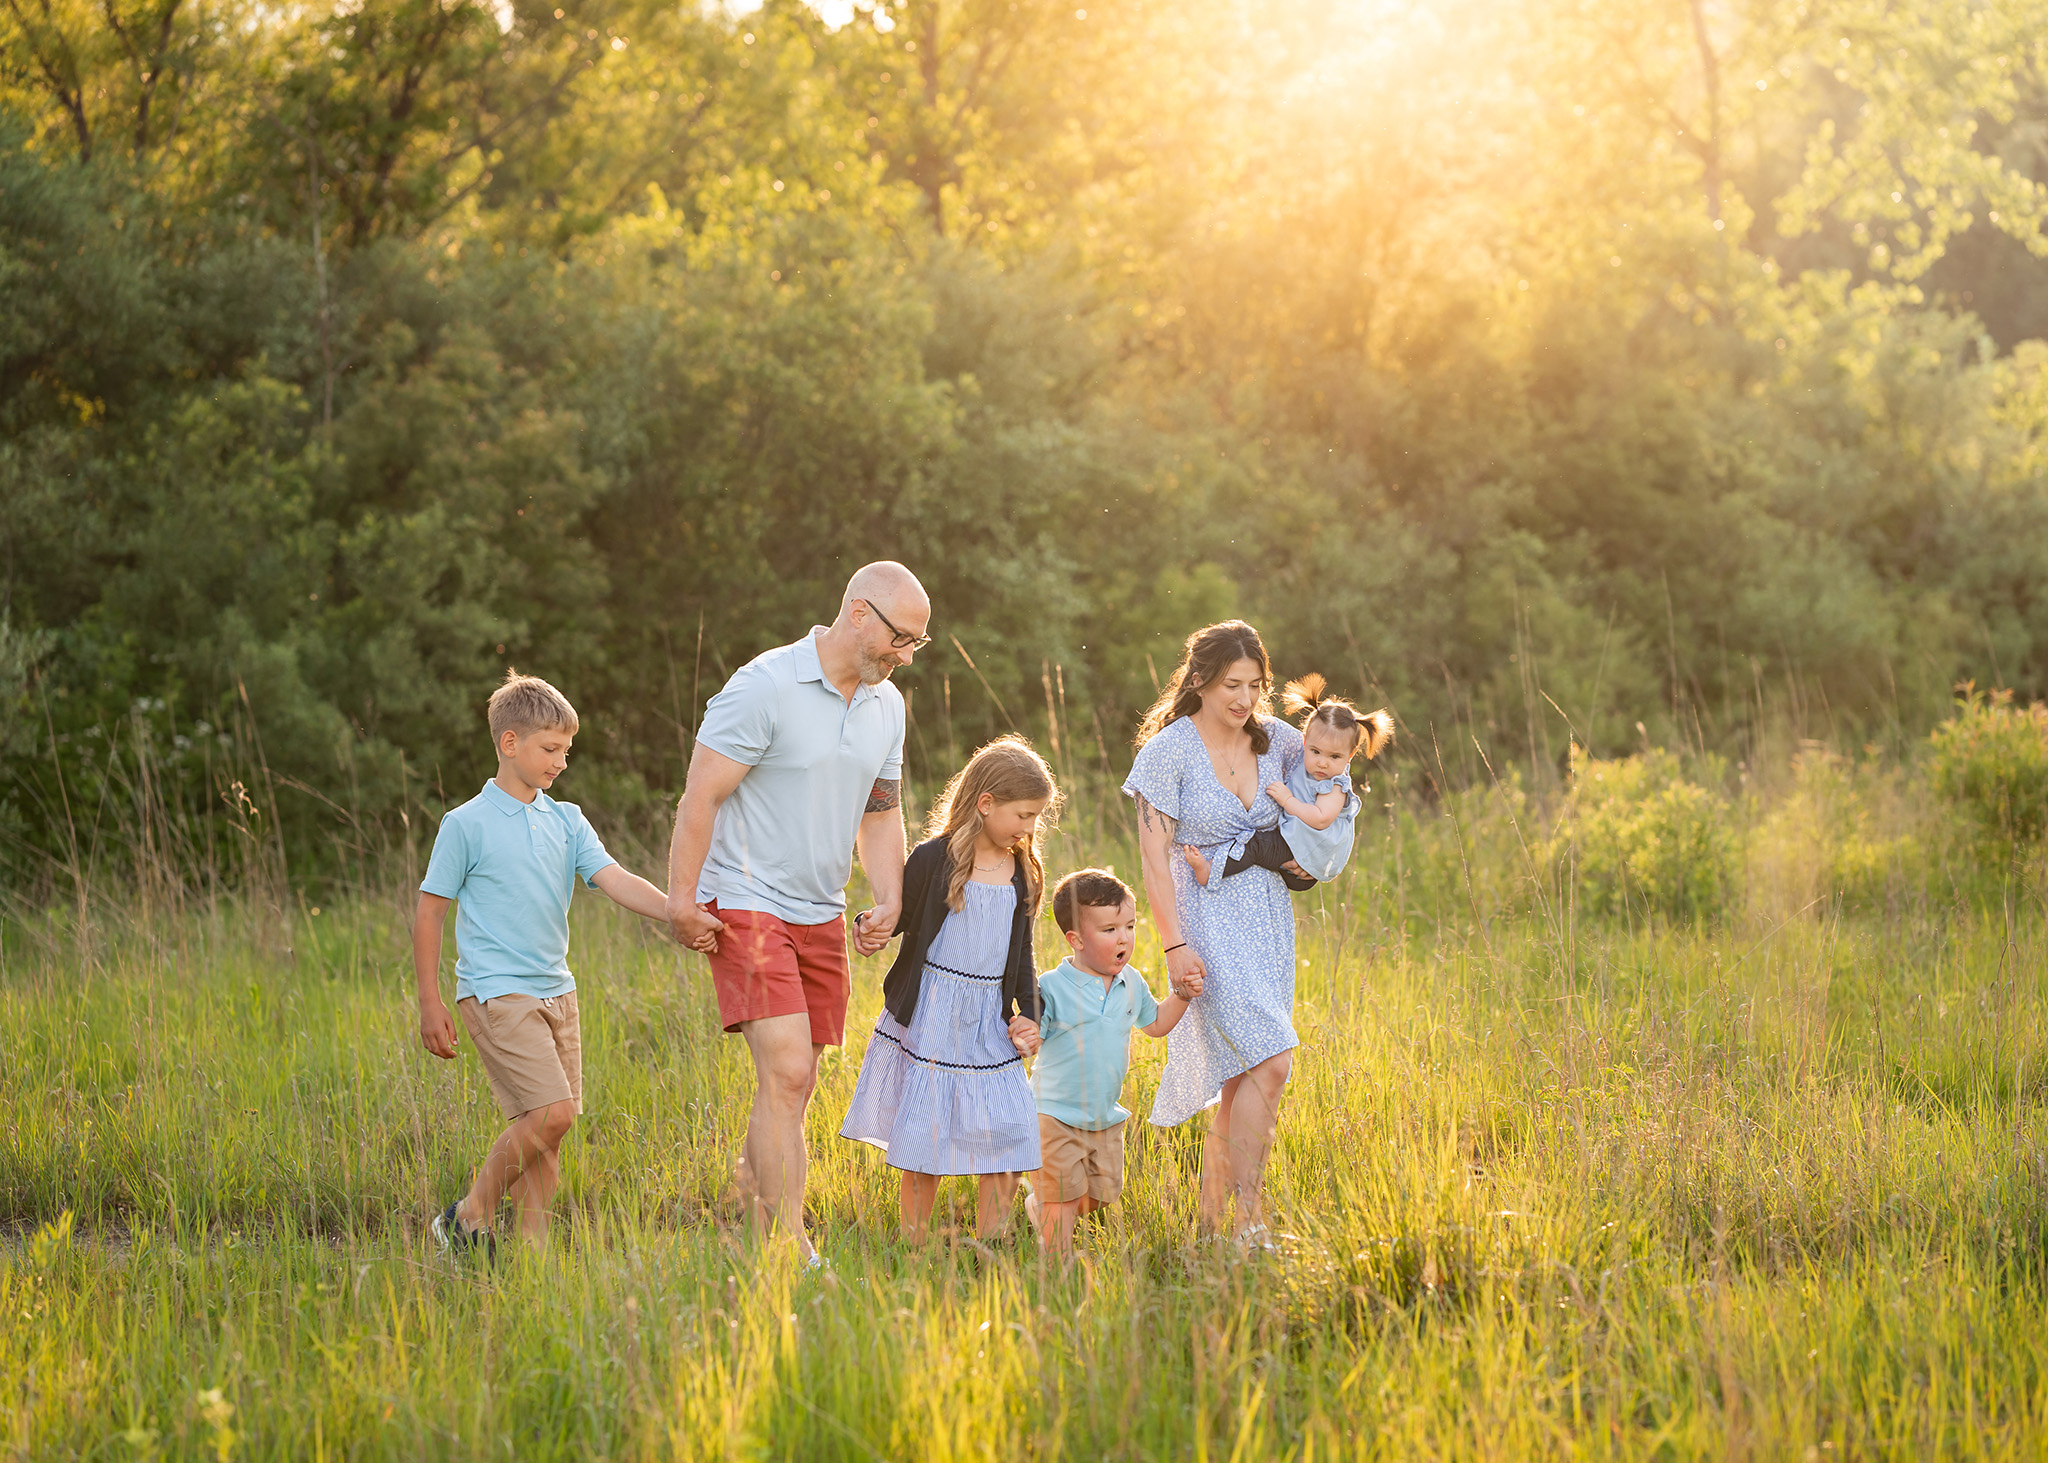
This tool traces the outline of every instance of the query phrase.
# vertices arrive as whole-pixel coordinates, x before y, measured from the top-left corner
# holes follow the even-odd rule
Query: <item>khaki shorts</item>
[[[457,1007],[481,1057],[495,1099],[508,1120],[557,1102],[570,1101],[582,1113],[580,1027],[575,991],[544,999],[524,994],[501,995],[482,1003],[472,996],[460,1000]]]
[[[1032,1189],[1040,1203],[1069,1202],[1090,1196],[1103,1205],[1121,1198],[1124,1163],[1124,1121],[1104,1130],[1079,1130],[1043,1113],[1038,1115],[1042,1164],[1032,1176]]]

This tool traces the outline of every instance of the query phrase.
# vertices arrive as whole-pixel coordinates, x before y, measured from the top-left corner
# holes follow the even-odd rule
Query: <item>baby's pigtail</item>
[[[1327,685],[1326,678],[1319,673],[1312,672],[1298,679],[1288,682],[1284,688],[1282,700],[1283,710],[1290,717],[1313,712],[1322,701]]]
[[[1375,759],[1394,740],[1395,724],[1390,712],[1383,708],[1359,715],[1361,732],[1360,750],[1367,759]]]

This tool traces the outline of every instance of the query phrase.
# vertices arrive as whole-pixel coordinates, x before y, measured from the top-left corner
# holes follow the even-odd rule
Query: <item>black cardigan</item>
[[[903,935],[903,946],[884,980],[885,1007],[901,1024],[909,1025],[915,1010],[928,948],[951,911],[946,902],[953,862],[944,838],[932,838],[914,848],[905,862],[901,912],[893,934]],[[1013,855],[1013,886],[1016,896],[1009,951],[1002,986],[1004,1020],[1019,1013],[1037,1021],[1039,1006],[1028,882],[1023,858]]]

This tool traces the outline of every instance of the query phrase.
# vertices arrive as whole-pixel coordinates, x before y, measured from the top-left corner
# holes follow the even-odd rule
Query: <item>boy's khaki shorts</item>
[[[576,994],[572,991],[545,999],[523,994],[500,995],[482,1003],[472,996],[458,1001],[458,1009],[481,1057],[495,1099],[508,1120],[560,1101],[573,1101],[578,1114],[582,1113],[580,1031]]]
[[[1090,1197],[1105,1205],[1121,1197],[1123,1182],[1125,1121],[1103,1130],[1079,1130],[1041,1112],[1038,1116],[1041,1145],[1041,1167],[1032,1176],[1032,1189],[1040,1203],[1068,1202]]]

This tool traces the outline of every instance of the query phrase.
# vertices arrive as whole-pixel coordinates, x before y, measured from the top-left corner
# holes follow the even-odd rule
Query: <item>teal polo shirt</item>
[[[699,904],[715,900],[721,908],[763,912],[797,925],[819,925],[843,914],[858,828],[876,780],[901,778],[905,717],[903,696],[892,684],[860,685],[849,702],[825,679],[816,645],[820,625],[799,642],[766,651],[738,670],[708,704],[697,742],[751,769],[717,813],[697,893]]]
[[[445,814],[437,832],[421,891],[457,901],[457,1000],[472,996],[483,1002],[513,992],[547,998],[575,989],[568,965],[568,911],[578,877],[586,882],[614,861],[577,807],[537,793],[532,803],[521,802],[492,781],[474,798]]]
[[[1158,1006],[1141,974],[1128,965],[1109,982],[1078,968],[1070,959],[1039,977],[1041,1046],[1031,1075],[1038,1111],[1076,1129],[1100,1131],[1116,1126],[1131,1115],[1118,1101],[1127,1071],[1131,1031],[1157,1020]]]

